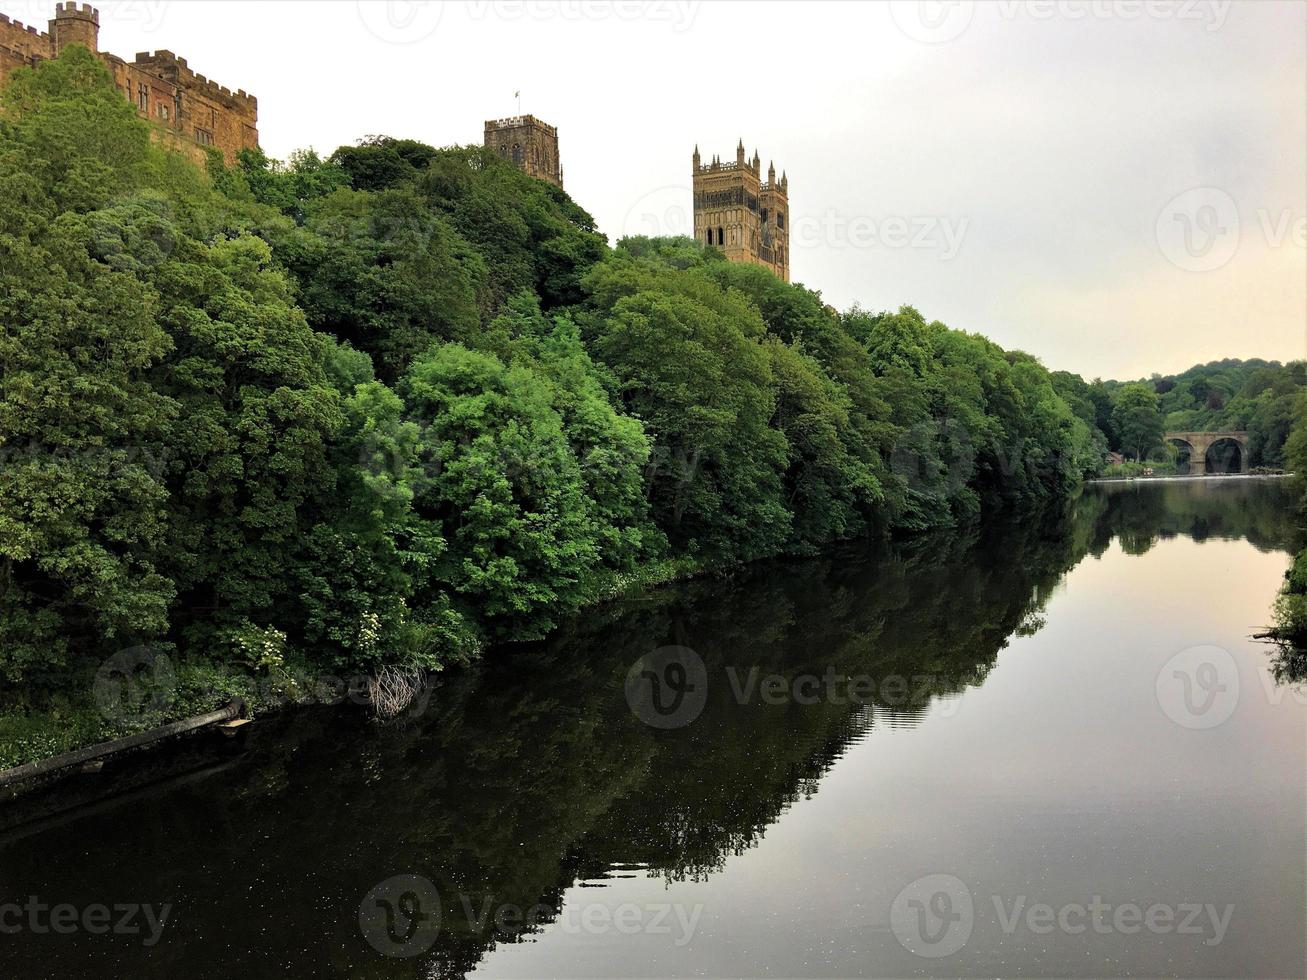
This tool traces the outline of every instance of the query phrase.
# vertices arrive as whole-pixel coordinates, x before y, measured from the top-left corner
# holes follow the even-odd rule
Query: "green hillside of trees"
[[[1046,370],[1033,358],[928,320],[915,310],[832,312],[815,293],[683,239],[628,239],[611,248],[588,214],[559,189],[528,177],[485,151],[381,138],[280,164],[251,152],[229,169],[215,157],[206,173],[159,147],[95,58],[72,46],[59,59],[14,75],[0,113],[0,454],[0,670],[8,709],[20,714],[68,691],[86,692],[105,657],[147,643],[177,661],[175,713],[223,701],[235,678],[266,677],[290,687],[304,671],[432,670],[477,656],[488,644],[542,636],[570,612],[643,581],[779,554],[810,554],[832,541],[968,521],[987,508],[1062,496],[1099,469],[1113,429],[1113,387]],[[1264,459],[1281,450],[1272,430],[1285,385],[1273,365],[1204,382],[1183,377],[1161,395],[1164,411],[1246,411],[1265,421]]]
[[[1285,444],[1291,428],[1294,402],[1307,378],[1307,363],[1229,359],[1196,366],[1178,375],[1162,376],[1126,383],[1115,382],[1095,383],[1092,396],[1098,409],[1095,420],[1113,449],[1133,455],[1142,435],[1155,435],[1145,450],[1159,446],[1162,432],[1233,430],[1250,432],[1248,466],[1278,468],[1286,467]],[[1112,413],[1122,399],[1148,411],[1133,421]]]

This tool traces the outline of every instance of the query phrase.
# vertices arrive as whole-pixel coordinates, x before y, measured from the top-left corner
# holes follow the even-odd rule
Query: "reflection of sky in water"
[[[699,884],[627,879],[568,893],[569,903],[703,905],[693,941],[678,950],[666,935],[591,935],[554,926],[525,944],[501,946],[489,954],[477,976],[706,976],[1109,975],[1294,975],[1302,972],[1307,783],[1307,710],[1292,692],[1269,684],[1267,647],[1248,638],[1263,625],[1287,564],[1284,553],[1261,553],[1243,541],[1161,539],[1143,556],[1127,555],[1118,544],[1072,569],[1043,612],[1047,624],[1033,636],[1014,637],[983,684],[957,698],[939,699],[915,725],[874,724],[870,735],[851,744],[811,798],[794,804],[754,847]],[[997,894],[1008,912],[1021,896],[1058,907],[1073,902],[1235,905],[1228,931],[1219,946],[1204,946],[1202,935],[1034,935],[1023,928],[1004,936],[993,900]],[[975,897],[975,930],[964,950],[938,962],[904,952],[888,929],[888,909],[897,890],[917,877],[942,872],[962,878]],[[1174,723],[1158,705],[1157,673],[1175,653],[1198,644],[1225,648],[1238,664],[1240,695],[1232,718],[1212,730],[1191,730]]]

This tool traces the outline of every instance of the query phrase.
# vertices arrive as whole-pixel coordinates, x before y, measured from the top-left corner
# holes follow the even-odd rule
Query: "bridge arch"
[[[1189,473],[1200,476],[1209,472],[1230,473],[1241,473],[1247,471],[1248,463],[1249,434],[1245,431],[1231,431],[1204,432],[1165,432],[1163,439],[1169,443],[1178,443],[1188,448],[1190,453]]]
[[[1246,443],[1230,437],[1222,437],[1212,441],[1206,452],[1204,460],[1204,473],[1241,473],[1247,470],[1246,453]]]
[[[1198,454],[1192,444],[1187,440],[1170,435],[1166,438],[1166,442],[1180,451],[1181,455],[1177,460],[1177,475],[1186,475],[1203,472],[1203,467],[1199,465],[1195,472],[1193,461],[1197,460],[1199,464],[1204,462],[1203,457]]]

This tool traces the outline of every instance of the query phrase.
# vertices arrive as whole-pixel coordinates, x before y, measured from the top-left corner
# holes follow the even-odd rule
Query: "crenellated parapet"
[[[34,27],[0,14],[0,48],[10,57],[22,63],[31,63],[52,57],[51,39],[49,34]]]
[[[181,86],[193,94],[203,96],[238,112],[257,114],[257,99],[242,89],[232,90],[190,69],[185,58],[179,57],[166,48],[153,52],[138,52],[133,62],[133,66]]]

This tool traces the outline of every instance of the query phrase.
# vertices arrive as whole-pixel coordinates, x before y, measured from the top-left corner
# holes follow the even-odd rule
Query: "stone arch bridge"
[[[1190,450],[1190,474],[1205,474],[1208,470],[1209,452],[1219,443],[1227,441],[1235,443],[1238,447],[1238,456],[1234,466],[1229,472],[1241,473],[1246,471],[1248,467],[1247,462],[1249,435],[1247,431],[1177,432],[1165,432],[1163,439],[1168,443],[1177,442],[1186,444]],[[1228,460],[1229,448],[1224,449],[1224,455]],[[1222,451],[1218,449],[1217,456],[1222,457]]]

